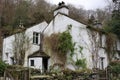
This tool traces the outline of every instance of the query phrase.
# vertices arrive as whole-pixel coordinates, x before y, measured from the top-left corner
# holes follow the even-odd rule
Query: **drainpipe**
[[[43,50],[43,33],[44,32],[40,33],[40,52],[44,51]]]

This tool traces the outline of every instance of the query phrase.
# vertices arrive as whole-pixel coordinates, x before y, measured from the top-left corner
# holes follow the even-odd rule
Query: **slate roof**
[[[45,52],[41,51],[37,51],[32,54],[27,57],[29,58],[38,57],[49,58],[51,56],[48,56]]]

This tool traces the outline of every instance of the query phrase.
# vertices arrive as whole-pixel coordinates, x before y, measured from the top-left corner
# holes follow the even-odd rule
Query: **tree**
[[[70,8],[69,11],[69,16],[74,19],[76,20],[84,23],[87,22],[86,15],[86,9],[85,11],[82,7],[78,8],[74,7],[73,5],[69,4],[68,7]]]
[[[16,62],[17,65],[23,65],[24,63],[25,54],[27,50],[31,47],[30,42],[30,38],[24,33],[26,32],[22,32],[14,35],[15,39],[13,42],[13,48],[14,58]]]
[[[105,31],[108,31],[106,32],[111,33],[116,34],[119,39],[120,39],[120,34],[119,36],[120,30],[120,16],[119,18],[120,14],[120,1],[118,0],[113,0],[114,6],[112,6],[113,10],[112,13],[111,17],[112,15],[111,19],[107,22],[106,28],[105,26]]]
[[[34,23],[38,23],[45,20],[48,22],[50,22],[50,21],[53,17],[53,15],[51,11],[52,11],[52,8],[53,10],[55,6],[53,5],[51,5],[44,0],[35,0],[34,11],[32,15],[34,22]]]
[[[21,21],[26,28],[28,25],[29,23],[30,25],[29,20],[30,20],[28,14],[29,16],[29,11],[31,4],[31,2],[30,1],[20,0],[22,1],[18,1],[18,2],[15,9],[15,13],[14,20],[13,24],[14,28],[19,26],[19,24]]]
[[[14,6],[14,0],[1,0],[0,3],[0,24],[2,27],[5,26],[11,25],[12,21],[13,21],[14,11],[15,7]]]

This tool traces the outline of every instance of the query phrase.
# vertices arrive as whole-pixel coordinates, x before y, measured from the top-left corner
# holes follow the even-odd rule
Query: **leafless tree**
[[[30,48],[30,38],[24,33],[26,32],[20,32],[22,33],[15,34],[15,39],[13,43],[13,48],[14,58],[17,65],[23,65],[24,64],[24,60],[26,51]]]

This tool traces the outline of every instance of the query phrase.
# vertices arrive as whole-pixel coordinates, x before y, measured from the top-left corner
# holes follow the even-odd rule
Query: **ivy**
[[[67,53],[69,50],[73,52],[74,48],[74,45],[72,41],[72,37],[69,31],[64,31],[66,32],[61,33],[59,37],[59,42],[58,47],[59,51],[63,53]]]
[[[86,59],[85,58],[83,59],[77,59],[75,63],[75,64],[78,68],[82,68],[82,69],[86,68]]]
[[[65,62],[67,53],[70,53],[71,57],[74,53],[74,49],[75,51],[74,47],[76,43],[73,43],[71,33],[70,32],[72,28],[72,25],[68,25],[68,26],[67,30],[61,33],[56,33],[58,34],[54,33],[50,36],[48,37],[43,38],[45,39],[44,42],[45,46],[47,47],[46,50],[47,52],[49,48],[50,50],[48,51],[51,51],[51,55],[54,56],[58,57],[61,62]]]

